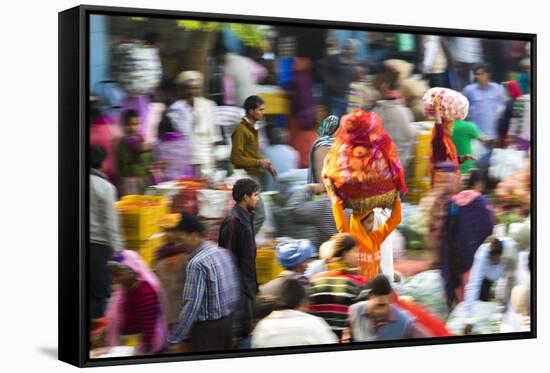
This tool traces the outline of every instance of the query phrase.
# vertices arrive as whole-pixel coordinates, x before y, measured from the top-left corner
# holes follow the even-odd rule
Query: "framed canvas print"
[[[59,359],[81,367],[504,340],[536,338],[536,178],[536,34],[465,30],[81,5],[59,13]]]

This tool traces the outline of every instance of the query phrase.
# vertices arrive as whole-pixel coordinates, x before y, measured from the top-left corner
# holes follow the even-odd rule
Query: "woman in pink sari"
[[[95,145],[103,147],[107,153],[102,170],[107,176],[111,183],[116,184],[116,154],[115,147],[116,141],[121,134],[116,125],[112,123],[108,117],[102,114],[98,100],[94,98],[91,98],[90,103],[89,139],[90,145]]]
[[[139,335],[139,341],[136,354],[148,354],[161,352],[166,344],[167,327],[165,317],[165,298],[159,280],[145,265],[136,252],[127,249],[116,254],[109,263],[113,276],[113,280],[116,286],[107,308],[106,315],[108,320],[107,331],[107,342],[109,346],[121,345],[121,336]]]

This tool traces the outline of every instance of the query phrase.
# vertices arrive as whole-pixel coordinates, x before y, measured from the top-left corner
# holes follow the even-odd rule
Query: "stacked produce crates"
[[[259,284],[263,284],[268,282],[278,276],[283,270],[283,269],[278,263],[276,258],[275,243],[269,245],[263,246],[257,249],[256,264],[257,280]]]
[[[169,204],[167,198],[161,196],[127,195],[115,204],[119,213],[122,230],[126,248],[138,252],[147,265],[151,265],[154,259],[154,255],[156,251],[164,242],[164,235],[159,224],[160,218],[169,213]]]

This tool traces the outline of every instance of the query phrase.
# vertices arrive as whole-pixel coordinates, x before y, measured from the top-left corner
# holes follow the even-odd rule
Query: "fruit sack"
[[[441,97],[440,106],[440,111],[442,119],[449,119],[462,120],[466,118],[469,108],[469,103],[466,97],[459,92],[445,88],[435,87],[428,90],[424,95],[422,99],[424,104],[424,110],[426,115],[431,118],[435,118],[435,111],[433,105],[434,100],[438,97]]]
[[[159,85],[162,75],[162,69],[158,50],[138,41],[124,41],[116,46],[114,50],[114,58],[113,62],[114,74],[115,79],[127,93],[135,95],[145,95],[150,93]]]
[[[390,209],[399,189],[403,193],[407,192],[404,176],[404,171],[399,159],[395,146],[388,134],[384,131],[380,117],[375,112],[367,112],[357,109],[341,118],[339,129],[335,132],[335,141],[324,160],[323,177],[331,179],[338,194],[341,198],[350,204],[355,211],[364,212],[377,207]]]

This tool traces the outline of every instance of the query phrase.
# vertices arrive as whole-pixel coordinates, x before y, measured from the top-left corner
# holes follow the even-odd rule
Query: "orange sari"
[[[447,123],[436,123],[433,128],[432,133],[432,150],[430,158],[430,166],[431,184],[433,187],[434,175],[434,165],[441,162],[452,162],[458,170],[459,164],[459,159],[456,148],[450,135],[444,130],[444,126],[452,126],[455,122],[449,122]]]

